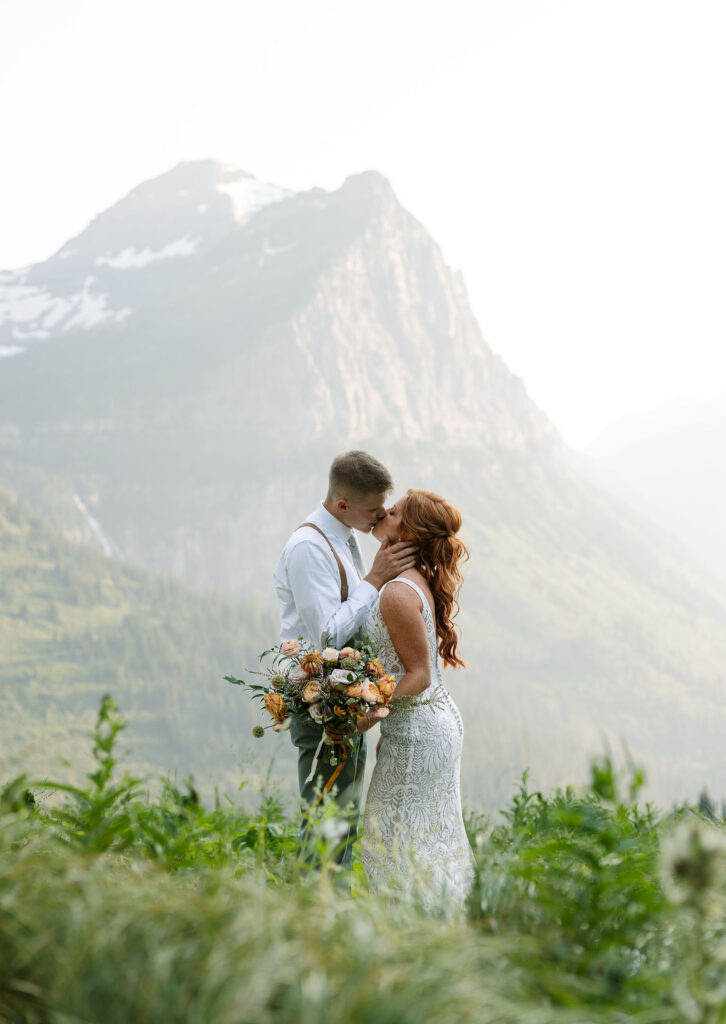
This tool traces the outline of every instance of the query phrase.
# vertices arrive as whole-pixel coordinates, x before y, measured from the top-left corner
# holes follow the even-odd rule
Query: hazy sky
[[[0,0],[0,91],[3,97],[3,158],[0,164],[0,268],[9,268],[44,259],[135,185],[185,159],[215,157],[290,188],[336,187],[351,173],[374,167],[390,178],[401,200],[432,231],[450,264],[463,271],[484,335],[573,445],[584,444],[621,413],[646,408],[681,392],[706,399],[726,392],[726,60],[726,4],[716,0],[476,0],[429,3],[418,0],[257,0]]]

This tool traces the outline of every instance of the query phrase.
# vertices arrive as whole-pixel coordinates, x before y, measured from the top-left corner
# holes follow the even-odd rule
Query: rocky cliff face
[[[351,177],[333,194],[318,190],[294,195],[210,162],[182,165],[155,181],[145,183],[99,217],[46,264],[4,274],[0,302],[0,345],[14,354],[2,362],[0,427],[7,433],[18,423],[32,430],[102,432],[157,426],[265,430],[295,443],[333,434],[342,442],[363,436],[492,444],[523,452],[532,442],[555,449],[559,444],[555,428],[527,397],[523,384],[488,347],[471,313],[463,281],[448,268],[436,243],[398,202],[388,182],[374,171]]]

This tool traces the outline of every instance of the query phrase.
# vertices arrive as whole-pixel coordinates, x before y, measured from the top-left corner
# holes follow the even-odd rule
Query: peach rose
[[[294,639],[288,639],[283,642],[281,646],[281,653],[286,657],[291,658],[298,654],[301,649],[301,646],[298,640]]]
[[[339,658],[339,650],[329,647],[322,651],[322,655],[323,661],[328,662],[337,662]]]
[[[372,682],[363,683],[363,689],[362,698],[368,703],[383,703],[383,698],[377,686]]]
[[[396,681],[394,677],[390,675],[384,675],[378,679],[378,688],[382,697],[384,705],[388,703],[392,696],[396,687]]]
[[[340,658],[349,658],[355,661],[359,661],[362,657],[361,653],[350,647],[346,647],[340,650]]]
[[[380,660],[377,658],[366,663],[365,668],[366,672],[380,678],[385,674],[385,669]]]
[[[362,680],[351,685],[347,691],[347,696],[359,698],[369,703],[382,703],[383,699],[378,688],[372,681],[366,680]]]
[[[276,722],[281,723],[287,716],[287,710],[282,697],[279,693],[272,691],[265,694],[264,703],[267,710]]]
[[[315,703],[321,699],[321,692],[320,687],[317,681],[310,681],[304,688],[302,695],[302,699],[306,702],[311,704]]]
[[[323,666],[323,660],[321,652],[317,650],[312,650],[305,653],[302,658],[300,664],[307,674],[312,677],[318,675]]]

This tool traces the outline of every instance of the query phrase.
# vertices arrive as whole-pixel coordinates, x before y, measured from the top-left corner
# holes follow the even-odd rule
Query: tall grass
[[[272,792],[264,793],[254,814],[220,801],[205,808],[190,781],[180,788],[167,781],[159,798],[152,799],[139,780],[119,773],[114,751],[122,723],[109,697],[102,704],[93,737],[95,767],[82,788],[16,778],[0,794],[0,1021],[14,1024],[103,1022],[206,1022],[224,1024],[390,1022],[531,1022],[716,1022],[726,1020],[726,845],[722,825],[686,808],[663,817],[638,803],[639,773],[619,777],[607,757],[594,762],[589,789],[544,795],[522,787],[499,822],[470,815],[467,824],[478,863],[467,920],[454,923],[428,916],[404,901],[390,902],[368,894],[359,861],[345,877],[333,862],[335,805],[323,806],[317,834],[318,871],[298,855],[298,830]]]

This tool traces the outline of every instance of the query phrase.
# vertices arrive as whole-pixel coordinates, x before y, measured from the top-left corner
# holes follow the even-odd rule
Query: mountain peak
[[[234,219],[239,223],[245,222],[251,214],[263,206],[292,195],[291,191],[271,183],[262,181],[243,169],[231,164],[227,164],[208,158],[181,162],[162,174],[143,182],[130,192],[123,202],[150,200],[154,203],[170,204],[175,208],[193,205],[197,212],[205,212],[218,196],[224,196],[228,208],[230,203]]]
[[[377,197],[398,201],[391,183],[383,174],[376,170],[370,169],[346,177],[340,190],[341,194],[348,196]]]

